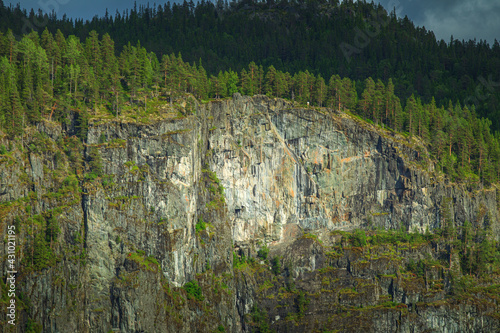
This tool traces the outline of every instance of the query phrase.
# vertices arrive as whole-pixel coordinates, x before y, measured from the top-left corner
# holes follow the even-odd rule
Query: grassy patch
[[[152,256],[145,256],[145,252],[141,250],[137,251],[129,254],[128,258],[136,262],[140,265],[141,268],[151,271],[155,272],[157,271],[159,266],[160,266],[157,260],[157,259]]]
[[[188,299],[194,299],[199,301],[203,301],[204,299],[201,288],[196,281],[193,280],[185,284],[183,287],[187,294]]]

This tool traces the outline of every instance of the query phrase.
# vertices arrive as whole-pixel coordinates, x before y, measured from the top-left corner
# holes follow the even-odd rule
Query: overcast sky
[[[437,38],[449,42],[451,34],[456,39],[483,39],[492,44],[495,38],[500,41],[500,0],[378,0],[388,11],[395,7],[399,16],[408,16],[417,26],[424,26],[429,30],[433,30]],[[69,17],[89,19],[96,15],[103,16],[107,7],[110,14],[114,15],[117,9],[121,12],[127,8],[133,8],[134,0],[20,0],[14,1],[4,0],[5,5],[20,3],[22,8],[42,8],[42,10],[50,12],[54,9],[59,18],[66,13]],[[148,4],[153,5],[154,1],[136,0],[137,4]],[[162,4],[167,1],[158,0],[155,4]]]
[[[500,0],[389,0],[382,0],[381,2],[387,9],[387,4],[391,3],[400,5],[390,7],[395,7],[401,10],[397,12],[402,16],[407,15],[417,26],[424,26],[428,30],[432,30],[438,39],[443,39],[448,43],[452,34],[455,39],[469,39],[486,40],[491,44],[494,42],[495,38],[500,41]]]

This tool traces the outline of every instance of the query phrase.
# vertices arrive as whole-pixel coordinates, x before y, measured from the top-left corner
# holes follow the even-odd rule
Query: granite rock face
[[[460,225],[467,221],[477,221],[493,224],[498,220],[495,191],[479,189],[473,192],[462,187],[450,184],[435,175],[433,164],[427,161],[424,153],[411,149],[403,138],[386,133],[346,115],[295,108],[288,102],[261,97],[247,98],[236,96],[233,100],[209,104],[212,113],[214,130],[208,141],[211,149],[210,167],[217,173],[225,188],[229,218],[233,221],[233,238],[238,243],[257,239],[280,242],[296,227],[303,230],[329,229],[350,229],[367,225],[390,229],[404,228],[424,232],[440,226],[442,205],[447,197],[454,201],[450,208],[454,220]]]
[[[18,333],[29,327],[46,332],[238,332],[256,331],[255,306],[266,310],[265,323],[279,332],[302,332],[332,328],[331,319],[339,321],[339,331],[349,331],[355,321],[340,315],[342,306],[362,306],[371,310],[356,317],[372,331],[422,332],[447,327],[448,332],[489,331],[483,327],[498,327],[498,317],[480,314],[476,305],[439,303],[445,296],[436,291],[431,298],[420,295],[425,286],[411,294],[401,277],[379,277],[395,275],[394,258],[375,262],[346,250],[333,260],[323,244],[337,244],[330,231],[363,228],[403,229],[424,232],[439,227],[445,207],[458,227],[466,221],[490,228],[498,239],[497,191],[477,186],[473,189],[450,183],[436,171],[425,150],[403,138],[352,117],[331,111],[296,108],[291,102],[262,96],[244,97],[237,94],[232,99],[196,105],[196,114],[144,124],[113,121],[91,121],[83,143],[74,136],[74,121],[64,125],[43,122],[16,141],[0,135],[0,142],[9,152],[0,156],[0,226],[5,236],[7,225],[16,225],[18,241]],[[234,252],[253,258],[264,243],[269,245],[272,255],[281,258],[280,266],[288,268],[275,276],[265,261],[252,268],[233,269]],[[427,248],[399,254],[406,261],[417,253],[438,257],[440,252]],[[387,296],[392,300],[407,307],[376,307]],[[303,235],[309,233],[321,234],[322,244]],[[322,292],[323,275],[327,273],[329,292]],[[445,272],[436,270],[435,280],[445,280]],[[288,286],[293,282],[295,289],[281,292],[279,285]],[[7,271],[6,261],[2,259],[2,274]],[[345,291],[363,284],[356,293]],[[7,251],[2,247],[0,253],[4,259]],[[2,326],[7,320],[2,312]]]

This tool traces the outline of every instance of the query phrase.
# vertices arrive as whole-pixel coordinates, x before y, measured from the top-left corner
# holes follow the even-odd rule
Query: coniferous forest
[[[142,6],[86,21],[5,6],[0,0],[0,226],[6,243],[0,254],[4,277],[0,278],[0,304],[10,312],[0,312],[2,331],[49,332],[341,332],[434,331],[465,332],[500,331],[500,43],[436,39],[433,33],[398,15],[397,8],[386,8],[361,0],[239,0]]]
[[[146,104],[145,99],[171,99],[172,95],[191,94],[201,101],[230,97],[237,92],[247,95],[261,94],[293,100],[298,103],[350,112],[378,125],[407,135],[409,141],[418,140],[424,143],[440,168],[454,179],[492,183],[500,180],[500,115],[499,102],[500,45],[496,40],[492,46],[483,41],[436,41],[433,32],[415,26],[408,18],[398,18],[395,11],[388,12],[380,6],[363,2],[342,1],[258,2],[246,0],[232,3],[191,2],[134,8],[128,12],[96,17],[91,21],[71,20],[6,6],[0,0],[0,129],[12,136],[21,134],[26,126],[39,122],[42,118],[64,122],[69,112],[78,112],[79,129],[84,133],[89,114],[98,109],[118,117],[126,106]],[[44,29],[26,31],[26,22],[44,22]],[[371,37],[362,46],[355,42],[360,31]]]

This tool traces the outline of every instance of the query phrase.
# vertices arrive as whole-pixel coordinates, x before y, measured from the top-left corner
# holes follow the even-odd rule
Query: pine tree
[[[394,113],[393,118],[394,129],[398,131],[401,131],[403,127],[404,117],[403,109],[401,105],[401,103],[399,97],[395,96],[394,96],[392,100],[393,110]]]
[[[243,95],[247,95],[252,96],[252,85],[251,81],[250,76],[247,72],[245,68],[244,67],[240,73],[241,82],[241,86],[240,91]]]
[[[220,98],[221,90],[221,85],[219,81],[218,77],[212,75],[210,78],[210,95],[217,99]]]
[[[384,120],[385,124],[386,124],[394,128],[393,121],[392,123],[394,108],[393,100],[394,96],[394,86],[391,78],[390,77],[383,96],[384,102],[385,117]]]
[[[369,77],[369,78],[365,80],[365,88],[362,94],[361,99],[359,102],[360,104],[360,113],[364,116],[368,118],[371,114],[370,110],[373,106],[373,102],[375,91],[375,83],[371,77]]]
[[[17,57],[17,44],[15,38],[11,29],[7,30],[6,39],[7,56],[10,63],[15,65]]]
[[[6,56],[5,57],[0,58],[0,87],[3,89],[0,89],[1,102],[0,117],[2,128],[6,129],[6,132],[12,135],[20,134],[23,130],[22,126],[18,126],[22,124],[23,112],[21,101],[17,88],[16,75],[15,67]]]
[[[325,101],[327,93],[327,87],[325,83],[325,81],[321,76],[320,74],[316,79],[315,88],[315,94],[314,92],[316,104],[317,103],[321,108],[323,106],[323,102]]]
[[[64,55],[67,65],[68,63],[67,69],[69,80],[69,93],[75,100],[77,90],[80,73],[79,59],[82,52],[80,41],[75,36],[70,35],[67,40],[66,51]]]
[[[101,42],[99,41],[99,37],[98,33],[93,29],[89,34],[90,35],[86,38],[85,45],[85,53],[86,59],[90,62],[92,70],[94,76],[101,77],[103,74],[103,58],[101,54]],[[93,87],[94,91],[99,87]],[[92,96],[95,98],[97,96]],[[96,84],[97,82],[93,83]]]
[[[339,76],[337,75],[332,75],[329,81],[329,88],[331,99],[330,98],[332,106],[333,104],[340,112],[344,96],[346,93],[344,89],[345,89],[343,82]]]
[[[447,125],[448,142],[449,148],[449,154],[450,158],[452,156],[452,152],[453,140],[454,140],[457,128],[457,124],[456,117],[453,116],[453,105],[450,100],[449,105],[447,111],[447,117],[446,121]]]
[[[142,75],[141,80],[142,88],[145,89],[152,86],[155,77],[154,68],[158,62],[155,53],[148,53],[144,47],[141,47],[140,55],[141,63]],[[195,79],[196,68],[197,67],[193,66],[193,70],[190,74],[189,78]]]
[[[196,94],[201,100],[205,99],[209,96],[208,95],[209,86],[206,72],[204,68],[201,63],[201,58],[200,61],[198,68],[197,79],[196,89],[195,87]]]
[[[40,44],[45,51],[47,58],[47,66],[49,73],[48,79],[49,84],[46,88],[45,91],[49,97],[50,100],[53,96],[54,90],[53,80],[54,82],[55,71],[54,64],[56,49],[56,44],[52,35],[47,28],[42,32]]]
[[[418,112],[417,107],[417,103],[415,98],[413,94],[408,98],[405,109],[406,121],[406,128],[409,134],[409,139],[411,140],[414,133],[415,127],[414,122],[415,114]]]
[[[261,80],[261,72],[258,66],[253,62],[251,62],[248,67],[248,95],[252,96],[257,93],[261,93],[259,91],[259,84]]]
[[[265,94],[271,97],[276,97],[277,95],[276,86],[277,88],[277,72],[274,66],[271,65],[268,69],[266,73],[265,80]]]
[[[428,108],[423,106],[419,97],[417,100],[417,109],[418,129],[418,133],[419,137],[425,141],[429,141],[429,126],[430,118]]]
[[[258,68],[256,80],[256,85],[258,94],[262,94],[263,93],[264,75],[264,70],[261,64]]]
[[[374,122],[378,122],[379,118],[381,125],[383,122],[383,115],[384,99],[384,95],[386,91],[386,89],[384,85],[381,80],[377,80],[373,94],[372,105],[372,115]]]
[[[350,80],[349,78],[343,78],[342,81],[342,91],[344,92],[344,96],[345,96],[341,102],[346,109],[354,111],[358,102],[358,97],[356,89],[355,82]]]
[[[34,37],[25,36],[18,45],[19,55],[19,73],[21,74],[19,78],[19,89],[21,92],[21,98],[26,104],[26,113],[28,117],[28,122],[39,121],[41,114],[41,109],[44,105],[44,91],[47,87],[48,65],[45,50],[38,46],[33,41]]]
[[[239,79],[238,78],[238,74],[231,70],[230,71],[225,73],[225,80],[227,89],[227,93],[229,97],[230,97],[234,96],[232,95],[238,92],[238,88],[237,87]]]
[[[216,79],[215,84],[215,88],[216,98],[224,98],[228,96],[227,89],[227,83],[226,78],[223,73],[224,72],[220,71]]]
[[[297,100],[301,103],[305,103],[309,101],[310,100],[309,89],[308,78],[309,80],[308,73],[309,72],[302,72],[302,71],[294,75],[294,85],[295,89],[294,89],[297,93]]]
[[[171,63],[170,58],[168,55],[163,55],[162,58],[160,66],[161,70],[163,74],[163,78],[164,86],[165,91],[167,91],[167,88],[170,86],[171,82],[170,80],[167,81],[168,78],[169,80],[170,70],[171,72],[170,63]]]
[[[477,119],[475,128],[472,129],[473,141],[468,144],[472,144],[470,149],[475,152],[476,158],[477,159],[476,166],[477,173],[480,179],[485,179],[491,183],[491,179],[490,168],[487,164],[488,164],[490,160],[487,156],[489,155],[488,149],[489,145],[491,147],[493,143],[491,135],[489,130],[491,125],[491,121],[483,118],[484,119]]]
[[[431,150],[434,156],[439,160],[440,160],[445,151],[446,141],[446,135],[443,130],[444,124],[444,119],[443,115],[445,111],[443,108],[438,109],[435,104],[434,98],[429,107],[429,111],[431,118]]]

